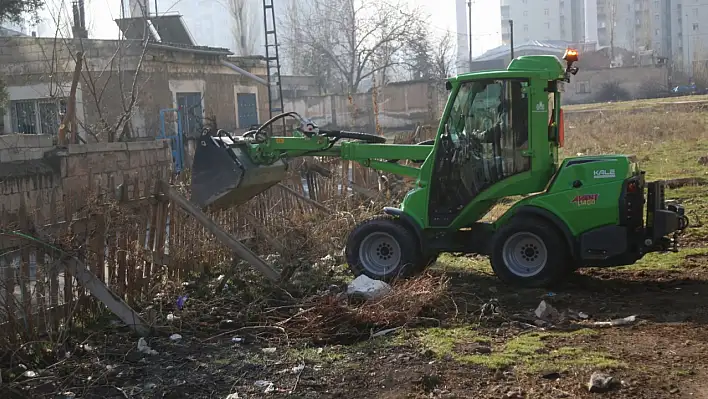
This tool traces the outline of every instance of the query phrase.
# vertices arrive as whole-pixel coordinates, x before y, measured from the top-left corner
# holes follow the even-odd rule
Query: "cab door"
[[[429,218],[431,226],[440,227],[449,225],[467,204],[474,200],[480,193],[516,174],[529,171],[531,167],[530,159],[523,153],[528,150],[529,128],[528,79],[488,79],[462,83],[458,90],[442,134],[438,141],[438,147],[434,161],[429,206]]]

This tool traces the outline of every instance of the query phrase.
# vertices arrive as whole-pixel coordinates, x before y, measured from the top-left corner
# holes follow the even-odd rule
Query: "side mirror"
[[[448,92],[449,91],[452,89],[452,85],[450,81],[446,81],[445,84],[445,88]]]

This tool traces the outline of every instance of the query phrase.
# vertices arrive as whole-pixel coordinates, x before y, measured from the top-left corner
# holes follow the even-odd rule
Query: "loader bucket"
[[[281,160],[269,165],[258,165],[252,162],[247,151],[246,143],[234,141],[227,137],[216,137],[203,135],[197,144],[192,168],[191,191],[191,201],[202,209],[219,210],[238,206],[246,202],[284,179],[287,171],[287,164]]]

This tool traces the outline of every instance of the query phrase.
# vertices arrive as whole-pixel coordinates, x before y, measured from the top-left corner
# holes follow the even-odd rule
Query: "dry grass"
[[[644,154],[649,153],[661,146],[665,146],[669,143],[679,141],[689,143],[708,139],[708,117],[705,113],[695,112],[645,112],[641,113],[621,112],[606,114],[597,111],[597,113],[568,116],[566,124],[566,145],[563,151],[562,156],[574,156],[578,154],[602,154],[611,153]]]

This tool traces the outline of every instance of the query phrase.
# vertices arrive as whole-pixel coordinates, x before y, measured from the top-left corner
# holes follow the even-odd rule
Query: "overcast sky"
[[[500,21],[499,0],[473,0],[473,52],[476,57],[489,49],[500,45]],[[92,38],[116,38],[118,30],[113,20],[119,16],[120,0],[86,0],[86,24]],[[431,16],[430,26],[439,33],[444,33],[447,29],[455,30],[455,0],[406,0],[412,5],[421,5]],[[48,0],[46,10],[42,13],[46,23],[37,28],[38,34],[42,36],[54,36],[55,24],[51,23],[58,15],[59,5],[64,4],[68,5],[65,9],[70,9],[71,0]],[[226,4],[228,0],[157,0],[159,12],[169,11],[179,11],[179,5],[183,2],[194,2],[215,3]],[[62,21],[70,20],[70,16],[65,10],[61,15]],[[155,0],[149,0],[151,4],[151,9],[154,9]],[[211,43],[197,43],[201,45],[215,45]]]

